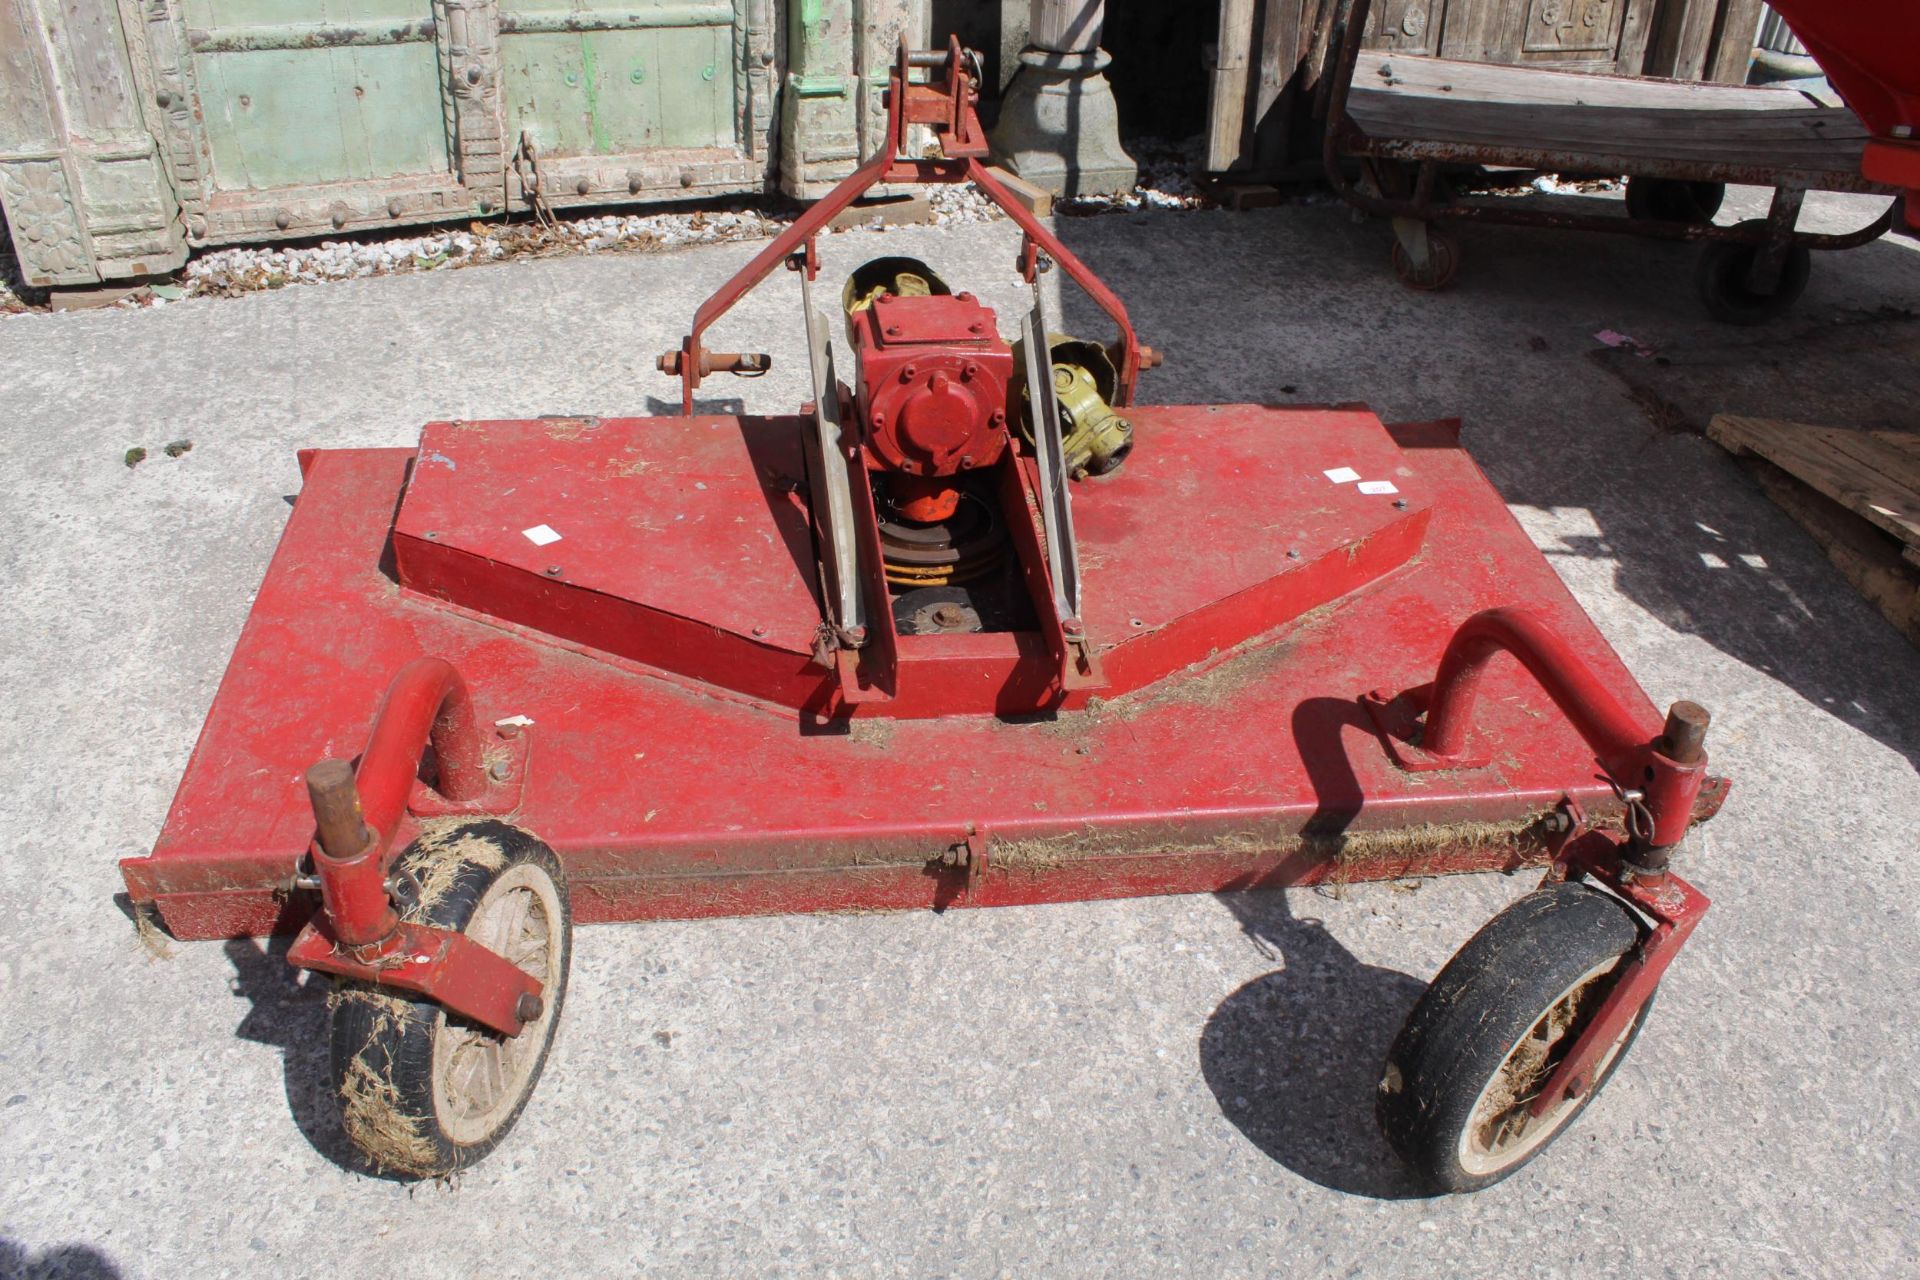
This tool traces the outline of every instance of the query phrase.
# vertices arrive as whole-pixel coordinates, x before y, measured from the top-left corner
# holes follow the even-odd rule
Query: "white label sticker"
[[[1360,493],[1370,495],[1390,495],[1398,492],[1397,487],[1390,481],[1378,480],[1380,481],[1363,481],[1357,486]]]
[[[1361,474],[1347,466],[1323,471],[1326,478],[1336,484],[1346,483],[1359,480]]]
[[[522,531],[524,536],[536,545],[543,547],[561,540],[561,535],[549,526],[545,524],[540,524]]]

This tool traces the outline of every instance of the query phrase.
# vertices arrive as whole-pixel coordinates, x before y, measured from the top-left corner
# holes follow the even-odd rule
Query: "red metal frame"
[[[1575,876],[1599,880],[1653,923],[1614,978],[1613,984],[1593,1017],[1531,1103],[1530,1113],[1542,1116],[1568,1096],[1579,1097],[1593,1085],[1593,1075],[1607,1049],[1615,1043],[1654,992],[1666,970],[1708,909],[1710,901],[1689,883],[1670,873],[1643,875],[1621,870],[1620,842],[1598,832],[1585,841],[1575,843],[1549,874],[1549,880]]]
[[[810,280],[817,272],[816,236],[840,213],[877,184],[972,184],[1020,227],[1024,237],[1020,261],[1023,276],[1031,281],[1039,267],[1039,252],[1056,262],[1117,326],[1116,391],[1111,403],[1120,408],[1132,405],[1139,372],[1152,353],[1141,346],[1121,300],[988,171],[985,135],[976,115],[978,88],[971,63],[955,37],[942,56],[912,54],[902,42],[887,95],[888,119],[886,137],[878,153],[809,208],[697,309],[691,328],[680,349],[661,356],[660,368],[682,379],[682,414],[693,415],[695,392],[706,373],[725,369],[701,342],[709,327],[799,251]],[[903,151],[904,125],[924,124],[933,129],[943,154],[936,158],[908,156]],[[931,84],[914,84],[910,71],[921,65],[938,74]]]
[[[1868,179],[1906,188],[1905,215],[1909,227],[1920,232],[1920,128],[1920,9],[1907,0],[1781,0],[1773,5],[1852,109],[1877,136],[1862,155],[1862,172]]]
[[[487,749],[510,752],[511,775],[457,810],[491,813],[534,832],[560,855],[580,922],[843,910],[995,905],[1261,887],[1542,865],[1555,850],[1541,819],[1570,797],[1599,823],[1619,823],[1629,803],[1594,767],[1594,751],[1558,717],[1539,717],[1530,678],[1509,663],[1490,666],[1475,714],[1476,739],[1502,745],[1485,766],[1413,773],[1396,765],[1356,696],[1356,654],[1374,684],[1419,686],[1467,614],[1517,600],[1546,620],[1646,726],[1659,717],[1444,423],[1383,429],[1364,411],[1182,405],[1135,410],[1135,455],[1077,508],[1091,607],[1090,629],[1115,694],[1102,708],[1074,698],[1041,724],[954,711],[877,722],[865,706],[835,716],[726,688],[609,647],[634,631],[566,633],[588,598],[565,585],[590,562],[622,563],[653,549],[684,568],[677,584],[737,608],[745,569],[804,580],[799,564],[748,550],[715,470],[663,480],[654,460],[689,455],[692,442],[757,428],[731,420],[467,424],[473,450],[454,473],[428,460],[447,440],[430,434],[426,450],[327,451],[309,455],[306,482],[153,854],[122,863],[130,894],[186,939],[297,929],[316,902],[290,888],[315,829],[302,774],[372,720],[390,673],[425,652],[447,659],[468,679],[479,726],[525,716],[535,724]],[[410,553],[393,516],[407,484],[483,473],[488,448],[519,464],[515,491],[469,517],[495,520],[526,548],[528,577],[551,589],[516,617],[487,614],[396,584],[383,566]],[[903,697],[954,698],[1011,680],[1033,639],[1005,636],[901,637]],[[566,541],[536,552],[524,538],[543,471],[560,466],[592,508],[684,537],[555,554],[617,533],[570,524]],[[1397,479],[1407,512],[1322,477],[1339,459]],[[973,890],[940,858],[972,832],[992,851]],[[457,806],[419,784],[393,842]],[[1194,503],[1183,495],[1251,484],[1263,504]],[[778,484],[751,492],[765,518],[793,498]],[[1709,817],[1725,789],[1710,781],[1690,817]],[[583,469],[567,451],[593,448],[607,465]],[[750,613],[732,615],[743,644],[753,641]],[[554,452],[530,452],[527,433],[546,433]],[[748,597],[763,604],[779,589],[773,576]],[[1408,554],[1366,559],[1394,541]],[[674,607],[700,614],[696,592]]]
[[[347,825],[331,837],[318,786],[313,788],[321,834],[310,847],[323,904],[288,951],[289,964],[426,994],[450,1010],[510,1036],[523,1029],[523,1012],[537,1007],[543,984],[492,951],[454,931],[398,919],[388,887],[395,838],[414,807],[423,758],[431,745],[435,764],[435,791],[454,807],[489,798],[483,745],[465,683],[451,663],[439,658],[418,658],[403,666],[388,687],[358,765],[346,787]]]

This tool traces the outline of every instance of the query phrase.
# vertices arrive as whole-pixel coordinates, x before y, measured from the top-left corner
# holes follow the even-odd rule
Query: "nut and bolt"
[[[536,1021],[540,1018],[544,1010],[544,1005],[540,996],[530,992],[524,992],[517,998],[514,1012],[517,1019],[524,1024]]]

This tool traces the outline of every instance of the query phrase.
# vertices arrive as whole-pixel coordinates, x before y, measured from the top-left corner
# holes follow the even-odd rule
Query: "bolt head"
[[[515,1007],[515,1017],[524,1024],[538,1021],[544,1010],[544,1005],[540,996],[530,992],[520,994]]]
[[[495,781],[504,781],[511,775],[511,766],[507,761],[502,760],[493,762],[488,768],[488,776]]]

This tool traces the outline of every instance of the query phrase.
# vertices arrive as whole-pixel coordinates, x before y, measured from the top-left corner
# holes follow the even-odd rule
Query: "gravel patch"
[[[297,245],[232,246],[196,254],[173,281],[160,283],[111,305],[124,309],[164,306],[185,299],[233,296],[291,286],[384,275],[457,269],[527,257],[662,252],[686,246],[772,238],[793,221],[798,207],[773,200],[735,203],[721,208],[682,209],[645,213],[589,213],[514,221],[475,221],[464,226],[418,229]],[[1142,168],[1136,188],[1119,196],[1075,198],[1056,202],[1056,212],[1069,217],[1147,209],[1206,209],[1216,205],[1193,181],[1200,138],[1180,140],[1142,138],[1127,143]],[[935,186],[927,191],[936,227],[992,222],[1005,216],[982,195],[968,186]],[[48,311],[45,294],[23,285],[9,242],[0,235],[0,316]]]

